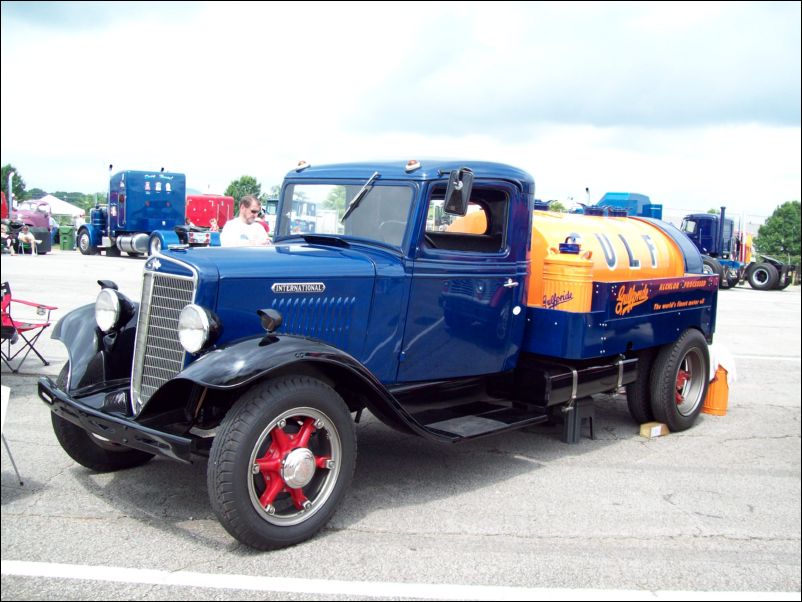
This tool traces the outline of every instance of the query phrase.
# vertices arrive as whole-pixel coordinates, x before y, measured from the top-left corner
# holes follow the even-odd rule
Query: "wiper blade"
[[[377,178],[380,177],[380,172],[374,172],[352,200],[342,218],[340,219],[342,224],[350,214],[354,211],[370,189]]]

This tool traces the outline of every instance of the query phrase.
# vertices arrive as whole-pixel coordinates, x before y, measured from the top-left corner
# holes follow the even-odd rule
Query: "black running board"
[[[493,435],[547,421],[550,416],[541,408],[519,408],[503,402],[476,402],[471,404],[438,410],[430,410],[417,414],[412,414],[411,417],[421,429],[437,439],[445,439],[454,442]]]

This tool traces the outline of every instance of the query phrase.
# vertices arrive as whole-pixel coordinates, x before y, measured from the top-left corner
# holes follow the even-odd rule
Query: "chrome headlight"
[[[116,291],[110,288],[105,288],[101,290],[96,299],[95,308],[95,316],[97,325],[101,331],[106,332],[110,331],[117,323],[120,316],[121,309],[119,296]]]
[[[212,322],[207,312],[201,307],[195,304],[189,304],[183,308],[179,316],[178,329],[179,341],[186,351],[190,353],[195,353],[201,350],[209,340],[210,334],[212,327]]]

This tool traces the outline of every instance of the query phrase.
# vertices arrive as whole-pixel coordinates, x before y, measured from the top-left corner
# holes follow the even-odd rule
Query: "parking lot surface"
[[[540,426],[451,447],[396,433],[368,415],[357,427],[358,457],[353,486],[332,521],[312,540],[285,550],[260,554],[233,541],[214,517],[207,498],[205,462],[187,466],[159,458],[137,469],[97,475],[74,463],[61,449],[51,430],[49,411],[36,395],[36,380],[43,374],[55,377],[68,356],[61,343],[44,337],[37,347],[51,363],[47,367],[30,355],[17,375],[2,366],[2,384],[12,389],[3,431],[25,484],[20,488],[5,449],[2,453],[2,599],[367,599],[562,598],[571,599],[698,599],[710,592],[735,592],[729,599],[745,598],[745,591],[767,599],[800,599],[800,287],[762,293],[745,287],[720,292],[716,342],[735,356],[737,382],[731,386],[727,416],[702,415],[692,430],[652,439],[641,438],[621,395],[596,398],[595,441],[584,437],[575,446],[561,442],[561,428]],[[45,256],[2,257],[2,280],[10,282],[15,297],[58,306],[55,317],[95,300],[98,279],[114,279],[125,294],[138,301],[144,260],[127,257],[84,256],[76,252],[56,251]]]

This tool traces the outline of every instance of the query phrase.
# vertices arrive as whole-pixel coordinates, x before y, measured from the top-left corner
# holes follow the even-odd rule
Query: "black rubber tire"
[[[628,409],[633,419],[639,424],[643,424],[654,420],[654,415],[651,406],[650,376],[655,354],[653,350],[644,350],[638,354],[638,376],[634,382],[626,385],[626,392]]]
[[[104,442],[81,428],[51,412],[51,422],[57,439],[64,450],[71,458],[83,466],[97,472],[110,472],[139,466],[154,458],[152,454],[118,445],[110,442]],[[56,383],[59,389],[65,390],[67,382],[67,375],[69,368],[69,361],[61,370]]]
[[[703,256],[703,273],[708,274],[713,274],[718,275],[719,279],[719,287],[721,288],[723,282],[724,274],[723,269],[720,263],[715,259],[707,256]]]
[[[692,426],[700,413],[709,386],[709,353],[706,341],[702,333],[694,329],[688,329],[673,343],[663,346],[657,354],[652,369],[650,383],[652,413],[656,421],[666,424],[671,432],[684,431]],[[678,382],[681,369],[689,375],[687,382],[682,387],[682,402],[678,404],[680,393]]]
[[[733,288],[737,286],[739,282],[739,280],[737,276],[728,276],[727,279],[727,283],[728,281],[729,288]]]
[[[793,281],[793,275],[786,274],[784,279],[780,276],[778,270],[778,282],[775,288],[777,290],[783,290],[789,286]]]
[[[212,445],[207,472],[207,486],[212,508],[223,526],[232,536],[244,544],[260,550],[272,550],[296,544],[312,537],[327,523],[338,507],[351,482],[356,462],[356,434],[349,410],[343,400],[331,387],[316,379],[306,376],[291,376],[257,385],[245,393],[228,412]],[[314,468],[310,482],[297,488],[312,504],[310,510],[300,510],[290,503],[288,489],[282,489],[266,506],[259,496],[265,494],[268,482],[259,472],[253,473],[253,459],[264,458],[275,446],[274,431],[298,427],[298,418],[310,418],[322,421],[322,426],[316,428],[307,447],[318,459],[327,455],[334,460],[333,467]],[[282,480],[275,480],[278,485],[287,485]],[[281,419],[286,420],[286,427],[281,425]]]
[[[92,245],[90,237],[88,231],[84,230],[80,230],[78,234],[77,241],[77,246],[80,251],[83,255],[94,255],[98,253],[98,251],[96,247]]]
[[[779,274],[777,268],[771,264],[766,262],[762,262],[752,267],[748,275],[748,280],[751,287],[758,290],[770,290],[776,287],[779,279]]]

